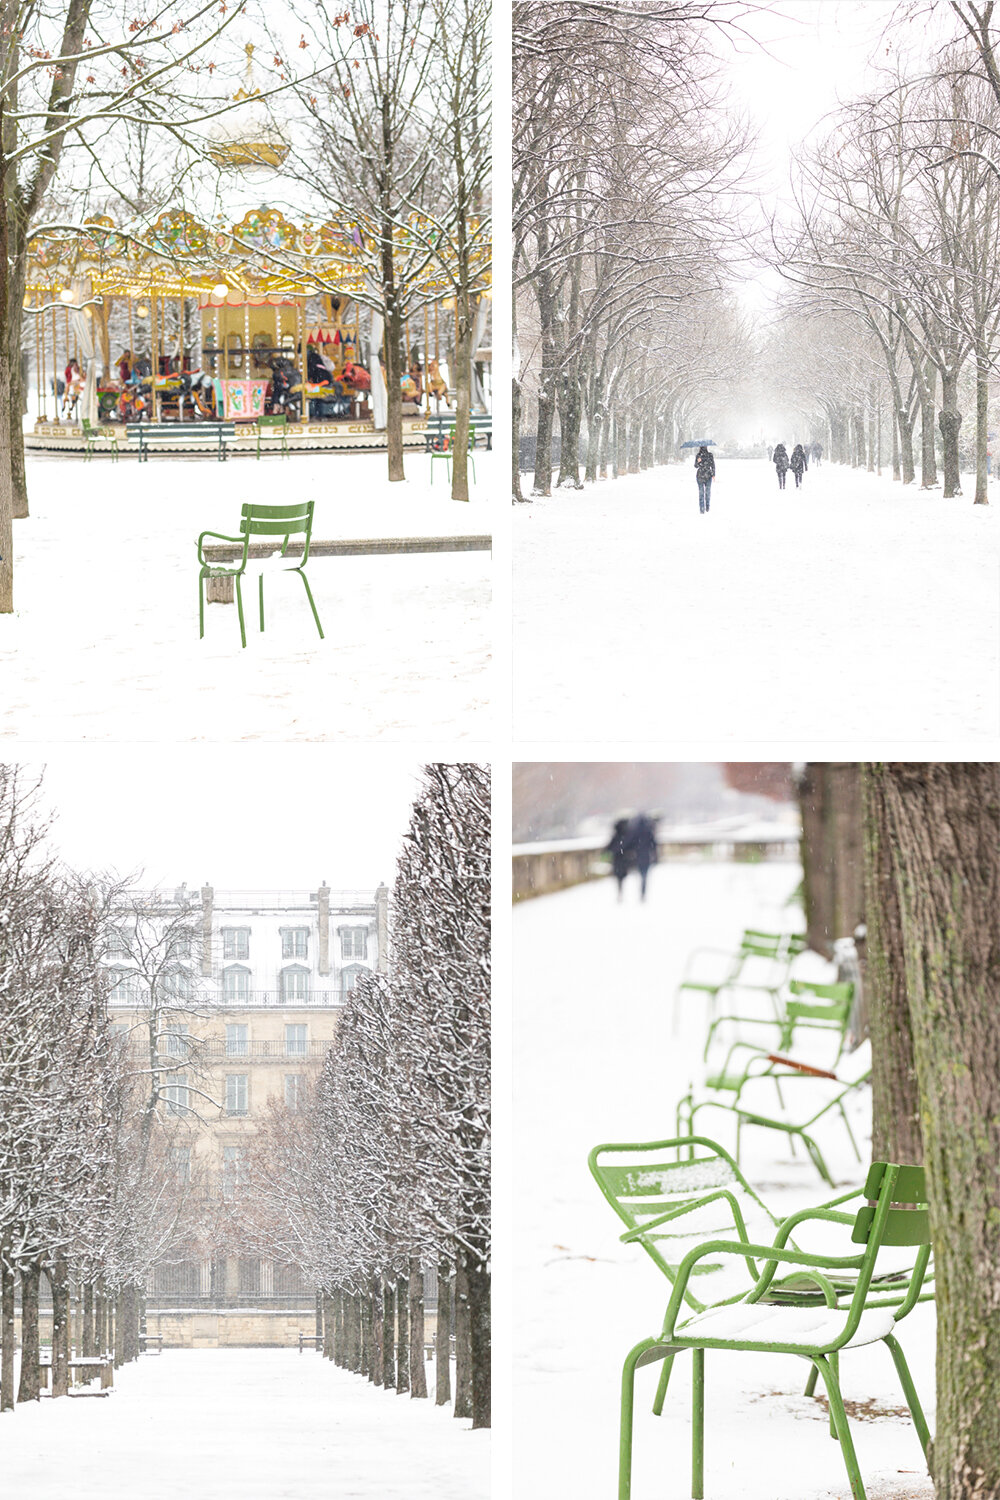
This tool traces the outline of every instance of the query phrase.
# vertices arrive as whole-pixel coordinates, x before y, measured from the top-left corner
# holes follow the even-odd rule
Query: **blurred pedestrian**
[[[784,443],[778,443],[773,450],[773,460],[779,484],[779,489],[784,490],[786,486],[786,479],[789,463],[787,452]]]
[[[630,823],[626,817],[615,821],[611,839],[604,850],[611,855],[613,873],[617,882],[617,900],[622,901],[624,880],[631,867],[631,851],[628,840]]]
[[[708,513],[710,504],[711,486],[716,473],[715,462],[714,458],[707,447],[703,445],[698,449],[695,461],[696,476],[698,487],[699,505],[700,513]]]
[[[793,449],[790,461],[790,467],[794,476],[796,489],[801,487],[803,475],[807,466],[807,460],[804,448],[801,444],[797,444]]]
[[[629,822],[626,837],[626,846],[631,856],[631,862],[639,874],[641,886],[640,899],[644,901],[646,897],[648,871],[657,860],[656,829],[654,821],[647,814],[639,814]]]

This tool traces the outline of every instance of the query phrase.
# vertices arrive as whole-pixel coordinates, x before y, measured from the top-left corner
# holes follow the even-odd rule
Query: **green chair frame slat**
[[[81,418],[81,426],[85,441],[85,462],[89,462],[97,450],[97,446],[104,438],[110,445],[111,461],[117,463],[120,451],[117,430],[99,425],[95,427],[87,418]]]
[[[832,1033],[838,1038],[840,1045],[833,1061],[839,1060],[846,1035],[854,997],[853,982],[819,983],[810,981],[793,980],[788,983],[789,997],[773,1016],[722,1015],[714,1017],[709,1024],[703,1056],[707,1060],[715,1035],[719,1028],[727,1024],[774,1027],[779,1032],[775,1048],[786,1051],[794,1045],[795,1032],[800,1029]]]
[[[287,438],[288,419],[286,414],[266,415],[258,418],[256,424],[256,458],[259,462],[261,455],[261,439],[278,439],[282,457],[287,458],[289,454]]]
[[[618,1500],[632,1500],[631,1480],[635,1373],[640,1366],[664,1360],[666,1372],[676,1353],[690,1348],[694,1364],[692,1412],[692,1500],[704,1500],[704,1359],[706,1349],[794,1354],[811,1362],[811,1383],[821,1376],[828,1394],[832,1433],[840,1443],[854,1500],[865,1500],[865,1491],[840,1391],[839,1354],[857,1333],[862,1316],[871,1306],[868,1298],[880,1250],[888,1243],[919,1247],[907,1290],[893,1323],[906,1316],[919,1299],[930,1254],[923,1169],[892,1164],[874,1164],[865,1188],[876,1185],[875,1201],[856,1214],[851,1239],[864,1249],[856,1256],[825,1256],[787,1249],[791,1228],[806,1217],[849,1223],[850,1216],[825,1208],[794,1216],[782,1224],[771,1246],[749,1245],[744,1241],[708,1241],[689,1252],[678,1269],[660,1334],[637,1343],[626,1358],[622,1378]],[[744,1305],[765,1299],[779,1264],[789,1264],[826,1287],[828,1308],[838,1307],[826,1272],[855,1271],[856,1282],[839,1332],[813,1342],[744,1340],[737,1336],[704,1337],[676,1322],[687,1297],[687,1283],[699,1260],[709,1256],[730,1255],[750,1267],[758,1259],[763,1267],[741,1299]],[[884,1342],[889,1348],[925,1458],[929,1451],[930,1433],[901,1347],[891,1331],[870,1342]]]
[[[281,557],[285,555],[291,535],[304,535],[303,556],[298,564],[290,563],[286,570],[300,575],[320,638],[325,637],[310,586],[304,570],[308,562],[314,514],[314,501],[288,506],[245,504],[241,508],[240,535],[236,537],[205,531],[199,537],[196,545],[200,564],[199,581],[199,604],[200,638],[204,638],[204,585],[206,579],[213,576],[233,578],[239,619],[242,647],[247,648],[246,632],[241,585],[248,563],[250,539],[255,535],[282,536]],[[207,537],[243,546],[242,556],[236,567],[228,568],[208,561],[203,554],[203,544]],[[261,633],[265,628],[264,605],[264,577],[262,572],[259,576],[259,622]]]
[[[720,994],[732,988],[765,989],[769,993],[780,990],[792,961],[806,948],[805,938],[799,934],[765,932],[758,929],[745,928],[736,951],[705,947],[696,948],[689,956],[684,974],[676,987],[673,1004],[673,1026],[676,1031],[680,997],[685,990],[709,995],[709,1018],[714,1016]],[[749,961],[758,957],[772,960],[783,966],[775,986],[740,985],[741,976]],[[728,960],[728,967],[722,977],[716,980],[701,979],[691,972],[700,956],[709,954]]]

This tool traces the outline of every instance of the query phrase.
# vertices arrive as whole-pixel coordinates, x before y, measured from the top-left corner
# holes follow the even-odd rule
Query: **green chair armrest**
[[[243,545],[246,539],[245,537],[234,537],[210,531],[204,531],[199,537],[196,544],[199,560],[203,566],[211,566],[203,556],[202,547],[206,537],[210,537],[237,545]]]

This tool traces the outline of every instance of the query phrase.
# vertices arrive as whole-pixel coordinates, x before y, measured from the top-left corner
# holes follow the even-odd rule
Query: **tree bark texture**
[[[864,877],[860,771],[858,763],[808,763],[800,781],[799,796],[802,820],[802,860],[808,943],[816,951],[830,957],[835,939],[850,936],[864,919]]]
[[[397,1393],[401,1394],[409,1391],[409,1286],[407,1277],[397,1277],[396,1292],[397,1322]]]
[[[15,1358],[14,1306],[15,1296],[15,1273],[9,1262],[9,1245],[2,1245],[0,1249],[0,1412],[14,1409],[15,1401],[14,1378]]]
[[[874,766],[864,766],[862,778],[865,832],[865,907],[867,922],[865,986],[872,1050],[873,1157],[876,1161],[921,1165],[924,1159],[917,1080],[906,978],[906,965],[897,884],[898,875],[885,802],[885,780]]]
[[[454,1318],[456,1341],[456,1371],[453,1416],[457,1418],[467,1418],[472,1416],[472,1389],[469,1294],[467,1270],[461,1257],[456,1267],[454,1282]]]
[[[22,1322],[21,1327],[21,1366],[17,1401],[22,1402],[38,1400],[40,1395],[38,1369],[39,1355],[38,1303],[40,1271],[37,1265],[22,1268],[21,1277]]]
[[[938,419],[942,437],[944,498],[952,498],[961,494],[958,442],[959,432],[963,418],[957,407],[957,373],[944,379],[942,383],[942,405]]]
[[[427,1398],[426,1374],[424,1359],[424,1277],[421,1263],[418,1258],[410,1258],[409,1287],[410,1319],[409,1348],[410,1391],[412,1398]]]
[[[435,1404],[440,1406],[448,1403],[451,1398],[450,1361],[451,1305],[451,1267],[445,1259],[438,1264],[438,1290],[435,1359]]]
[[[932,1464],[937,1500],[997,1500],[1000,1492],[1000,1228],[1000,767],[994,763],[894,763],[876,767],[894,852],[921,1111],[936,1279],[937,1332],[937,1427]]]
[[[52,1364],[51,1368],[52,1394],[53,1398],[68,1395],[69,1373],[68,1363],[69,1355],[69,1290],[68,1269],[64,1258],[57,1257],[50,1278],[52,1301]]]
[[[394,1389],[396,1382],[395,1318],[395,1286],[391,1279],[386,1276],[383,1280],[383,1384],[386,1389]]]
[[[491,1424],[491,1297],[489,1268],[483,1260],[470,1258],[467,1274],[470,1330],[470,1352],[473,1429],[488,1428]]]

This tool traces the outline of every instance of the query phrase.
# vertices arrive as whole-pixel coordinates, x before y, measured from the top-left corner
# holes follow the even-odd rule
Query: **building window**
[[[298,1110],[303,1102],[305,1086],[305,1076],[300,1074],[284,1075],[284,1100],[286,1108],[292,1111]]]
[[[117,1004],[133,1004],[138,1003],[140,994],[139,975],[135,970],[128,969],[121,967],[113,967],[109,973],[111,988],[109,995],[110,1002]]]
[[[244,1023],[227,1023],[225,1028],[226,1036],[226,1057],[242,1057],[248,1055],[248,1026]]]
[[[249,944],[250,928],[222,928],[223,958],[227,960],[249,959]]]
[[[285,1050],[287,1056],[305,1056],[307,1052],[307,1026],[302,1024],[285,1025]]]
[[[122,929],[113,928],[108,931],[107,948],[107,957],[127,957],[129,952],[126,934]]]
[[[242,1074],[232,1074],[226,1076],[226,1115],[246,1115],[248,1111],[247,1103],[248,1099],[248,1075]]]
[[[290,1295],[301,1294],[306,1290],[300,1269],[294,1265],[288,1265],[276,1264],[273,1269],[273,1289],[275,1295]]]
[[[170,1082],[162,1088],[162,1096],[168,1112],[173,1115],[185,1115],[189,1110],[189,1090],[187,1086],[187,1077],[183,1075],[173,1075]]]
[[[343,959],[367,959],[367,949],[368,929],[364,927],[340,928],[341,946],[341,954]]]
[[[251,973],[249,969],[237,965],[233,965],[223,971],[223,985],[224,995],[227,1000],[247,999],[250,993]]]
[[[282,943],[282,958],[292,958],[299,957],[304,958],[308,956],[308,947],[309,929],[306,927],[280,928]]]
[[[187,1057],[189,1053],[188,1025],[184,1023],[171,1023],[166,1025],[162,1034],[163,1050],[169,1057]]]
[[[260,1295],[262,1290],[262,1261],[257,1258],[239,1258],[239,1291],[242,1296]]]
[[[169,1154],[169,1160],[177,1182],[180,1186],[187,1186],[190,1181],[190,1161],[191,1151],[189,1147],[171,1147]]]
[[[369,972],[367,968],[360,965],[355,965],[345,968],[342,972],[342,990],[345,995],[350,994],[354,989],[360,976]]]
[[[167,956],[172,959],[190,959],[192,942],[190,931],[184,930],[179,930],[167,933],[166,944]]]
[[[192,992],[191,974],[186,970],[178,969],[163,974],[161,978],[161,992],[164,997],[169,999],[190,1000]]]
[[[112,1023],[109,1029],[113,1042],[120,1046],[126,1046],[130,1028],[127,1023]]]
[[[240,1146],[225,1146],[223,1150],[223,1173],[222,1186],[223,1196],[227,1201],[232,1198],[240,1184],[241,1176],[241,1163],[243,1152]]]
[[[309,991],[309,970],[303,966],[295,965],[283,969],[280,974],[281,994],[283,1000],[291,1002],[307,1000]]]

